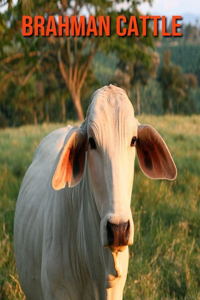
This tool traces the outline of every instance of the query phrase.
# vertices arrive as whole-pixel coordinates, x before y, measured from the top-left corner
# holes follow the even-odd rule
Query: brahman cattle
[[[170,153],[164,141],[155,129],[148,125],[141,125],[134,116],[134,109],[125,92],[117,87],[110,85],[97,90],[93,95],[87,113],[87,117],[80,127],[76,126],[63,128],[50,133],[40,144],[36,150],[32,163],[26,173],[19,194],[16,207],[14,231],[14,241],[16,262],[21,286],[28,300],[120,300],[123,296],[123,289],[126,281],[129,256],[127,247],[133,243],[134,227],[130,208],[134,171],[135,151],[137,153],[140,166],[145,175],[154,179],[164,179],[173,180],[177,173],[176,168]]]

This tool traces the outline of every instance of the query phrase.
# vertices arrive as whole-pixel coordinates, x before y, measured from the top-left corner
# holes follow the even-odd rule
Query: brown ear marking
[[[166,144],[162,138],[159,134],[154,128],[149,125],[138,125],[138,137],[136,145],[137,153],[140,166],[145,175],[153,179],[163,179],[174,180],[177,175],[177,170],[175,164],[168,148]]]
[[[153,164],[150,156],[148,152],[149,151],[145,151],[144,149],[144,158],[145,166],[150,170],[154,169],[153,168]]]
[[[55,190],[59,190],[65,187],[67,181],[69,187],[72,187],[79,183],[82,177],[84,171],[86,144],[86,138],[84,134],[79,129],[73,131],[69,136],[66,142],[61,151],[60,157],[59,157],[55,172],[52,179],[52,185]]]
[[[80,172],[80,166],[78,158],[79,154],[80,153],[76,153],[74,157],[73,170],[73,176],[76,177],[77,177]]]
[[[78,138],[76,135],[76,140],[75,145],[71,151],[72,156],[71,161],[71,165],[73,166],[72,171],[73,175],[70,185],[71,186],[78,184],[76,182],[80,180],[82,177],[84,170],[85,157],[86,147],[86,139],[84,135],[80,134],[79,133]]]

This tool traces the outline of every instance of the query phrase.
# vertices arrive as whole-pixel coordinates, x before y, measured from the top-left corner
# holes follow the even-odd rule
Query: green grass
[[[150,116],[140,116],[140,123],[148,123],[155,127],[164,138],[172,154],[178,169],[178,178],[173,182],[151,180],[143,175],[136,160],[132,205],[132,209],[135,226],[135,234],[134,245],[130,247],[130,259],[128,276],[124,293],[124,299],[200,299],[200,116],[189,117],[173,116],[158,117]],[[16,200],[23,176],[32,159],[36,147],[42,138],[51,131],[63,125],[60,124],[44,124],[38,127],[27,126],[16,129],[6,129],[0,132],[0,299],[5,300],[25,299],[19,285],[14,259],[13,242],[13,220]]]

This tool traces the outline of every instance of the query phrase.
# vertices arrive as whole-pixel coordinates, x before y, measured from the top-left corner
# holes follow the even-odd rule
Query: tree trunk
[[[65,101],[65,97],[66,96],[62,95],[62,121],[65,122],[66,118],[66,114]]]
[[[163,97],[162,95],[163,100],[162,98],[163,102],[163,111],[165,115],[168,111],[169,109],[169,94],[166,90],[164,91],[163,92]]]
[[[72,99],[74,104],[77,116],[78,119],[82,122],[84,121],[84,117],[82,108],[80,98],[80,94],[78,93],[72,93],[71,96],[72,94]]]
[[[140,114],[140,96],[139,85],[137,81],[136,86],[136,90],[137,104],[137,112],[139,116]]]
[[[35,108],[33,111],[34,119],[34,123],[36,127],[38,123],[37,116],[37,112]]]
[[[49,103],[46,99],[46,121],[48,124],[50,120],[49,115]]]
[[[69,74],[66,73],[64,64],[63,63],[61,57],[61,53],[59,49],[58,54],[58,58],[60,71],[67,87],[72,97],[73,102],[74,104],[77,117],[80,121],[83,121],[84,119],[80,98],[80,91],[86,77],[88,70],[89,64],[86,66],[84,71],[81,77],[81,81],[79,78],[79,84],[77,84],[76,79],[72,78],[72,69],[69,69]]]
[[[44,116],[43,105],[41,105],[40,108],[40,117],[43,122],[44,120]]]

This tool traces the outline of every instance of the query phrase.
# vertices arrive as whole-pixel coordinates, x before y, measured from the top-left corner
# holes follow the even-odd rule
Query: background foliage
[[[137,8],[138,1],[130,1],[127,9],[116,10],[117,2],[111,3],[102,1],[101,7],[95,2],[85,2],[78,5],[76,1],[61,1],[59,5],[52,0],[47,3],[41,0],[29,1],[18,1],[16,6],[12,6],[12,1],[9,1],[9,9],[0,14],[0,127],[13,126],[19,126],[23,124],[64,121],[70,118],[77,118],[82,119],[85,114],[91,94],[95,89],[110,83],[117,84],[126,90],[136,109],[136,113],[151,113],[156,115],[165,113],[182,114],[199,114],[200,110],[200,37],[199,24],[193,25],[183,24],[182,29],[183,38],[153,38],[151,27],[149,23],[147,36],[121,38],[116,35],[115,21],[118,14],[124,14],[128,20],[133,13],[137,17],[140,13]],[[90,14],[94,13],[111,16],[111,37],[81,37],[57,38],[51,35],[47,37],[22,37],[21,30],[23,12],[30,13],[34,18],[34,14],[45,15],[47,19],[49,15],[62,16],[70,11],[74,15],[79,16],[84,5]],[[169,69],[166,76],[166,69],[167,65],[164,58],[170,49]],[[187,81],[188,74],[192,74],[193,80]],[[167,31],[171,30],[170,23]],[[8,1],[0,1],[4,4]],[[141,21],[139,27],[141,32]]]

